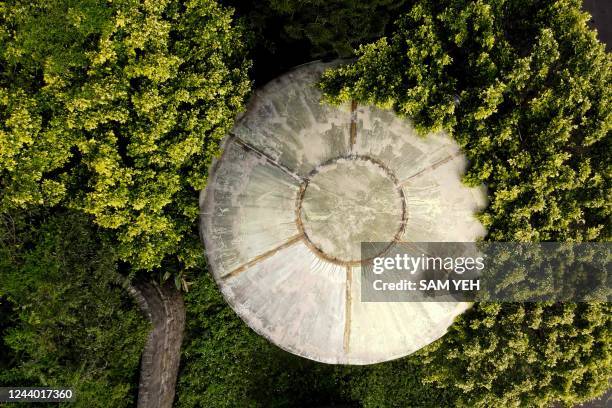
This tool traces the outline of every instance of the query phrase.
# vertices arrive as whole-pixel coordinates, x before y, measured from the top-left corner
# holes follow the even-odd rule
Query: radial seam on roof
[[[345,353],[349,353],[350,340],[351,318],[352,296],[352,266],[346,266],[346,282],[345,305],[345,324],[344,329],[343,348]]]
[[[299,234],[295,235],[280,245],[259,255],[247,262],[236,268],[229,273],[221,277],[221,279],[226,280],[234,277],[238,275],[247,269],[264,260],[272,256],[278,252],[282,250],[291,246],[297,242],[303,240],[303,234]]]
[[[350,146],[352,152],[355,143],[356,145],[357,127],[357,102],[353,99],[351,103],[350,127]]]
[[[462,155],[460,151],[458,152],[450,155],[440,160],[412,175],[406,178],[398,184],[401,186],[405,184],[410,180],[419,176],[428,171],[435,169],[440,166],[452,160],[453,159]]]
[[[238,136],[232,133],[230,133],[231,138],[238,144],[244,148],[254,153],[263,158],[270,164],[278,168],[288,175],[300,182],[304,182],[304,178],[295,173],[288,168],[254,146],[245,141]]]

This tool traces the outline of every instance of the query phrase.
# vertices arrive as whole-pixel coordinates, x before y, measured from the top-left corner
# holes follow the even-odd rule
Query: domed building
[[[410,354],[444,335],[455,318],[470,306],[467,302],[363,302],[361,296],[362,242],[473,242],[487,233],[474,215],[486,206],[485,188],[468,188],[460,182],[467,163],[457,144],[445,132],[419,136],[410,122],[389,111],[353,103],[338,107],[323,104],[316,83],[328,64],[318,62],[301,66],[269,83],[254,94],[248,107],[224,142],[224,153],[212,166],[208,185],[201,195],[201,231],[211,271],[228,303],[251,328],[285,350],[316,361],[337,364],[368,364],[394,359]]]

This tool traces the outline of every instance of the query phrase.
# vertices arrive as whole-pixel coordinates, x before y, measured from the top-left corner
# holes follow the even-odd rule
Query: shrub
[[[612,79],[612,60],[587,26],[589,16],[581,11],[580,0],[540,1],[502,0],[452,0],[436,2],[419,0],[408,13],[400,17],[393,35],[361,48],[356,62],[327,72],[320,84],[330,102],[353,100],[394,109],[398,114],[411,118],[422,132],[444,129],[451,133],[463,148],[471,164],[464,180],[471,185],[485,183],[489,189],[490,205],[479,217],[488,230],[487,239],[501,241],[609,241],[611,236],[610,211],[610,147]],[[548,406],[555,401],[573,405],[601,394],[609,385],[612,361],[611,309],[609,303],[571,303],[497,304],[481,303],[460,318],[445,338],[422,351],[427,382],[455,392],[454,406]]]
[[[116,236],[118,255],[137,269],[153,270],[160,267],[179,276],[202,262],[203,254],[197,233],[198,193],[206,184],[207,169],[213,157],[219,153],[219,143],[230,128],[251,86],[246,74],[250,63],[244,58],[240,31],[232,23],[232,13],[211,0],[171,0],[136,2],[126,1],[101,2],[93,0],[5,1],[0,13],[0,186],[3,191],[0,201],[0,211],[35,206],[61,206],[77,209],[93,216],[94,222]]]
[[[62,213],[55,216],[40,216],[46,219],[39,225],[32,222],[32,213],[27,222],[19,221],[21,217],[1,217],[0,224],[0,305],[4,305],[0,333],[0,386],[70,387],[74,389],[77,407],[126,407],[132,405],[136,394],[139,362],[149,326],[122,285],[124,280],[117,271],[115,252],[108,242],[101,242],[88,217],[74,213]]]

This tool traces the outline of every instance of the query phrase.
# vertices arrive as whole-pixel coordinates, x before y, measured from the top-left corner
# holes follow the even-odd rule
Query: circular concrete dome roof
[[[269,83],[255,93],[245,113],[225,140],[223,154],[213,165],[207,188],[201,193],[201,230],[211,271],[229,304],[251,328],[285,350],[321,362],[343,364],[370,364],[408,355],[442,336],[453,321],[470,304],[454,302],[360,302],[361,242],[472,242],[485,235],[485,230],[473,215],[486,205],[486,193],[483,188],[468,188],[459,181],[467,163],[457,144],[444,132],[419,137],[410,122],[399,118],[391,112],[352,103],[337,107],[322,104],[316,82],[329,64],[313,63],[299,67]]]

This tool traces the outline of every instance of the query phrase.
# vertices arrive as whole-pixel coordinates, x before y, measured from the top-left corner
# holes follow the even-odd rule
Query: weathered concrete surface
[[[213,167],[207,188],[201,195],[201,230],[211,270],[228,302],[250,327],[282,348],[299,355],[327,363],[368,364],[400,357],[412,353],[443,335],[455,317],[470,306],[465,303],[365,303],[360,301],[360,242],[365,241],[413,242],[424,241],[473,241],[487,233],[473,215],[486,205],[486,190],[467,188],[459,181],[467,163],[457,145],[444,133],[419,137],[410,122],[378,109],[350,104],[337,108],[321,104],[319,92],[314,85],[326,65],[316,63],[300,67],[267,85],[255,94],[246,113],[238,122],[226,141],[224,154]]]
[[[295,202],[299,187],[298,182],[262,157],[232,140],[227,141],[221,161],[209,183],[215,185],[207,189],[204,206],[208,216],[203,226],[204,236],[213,238],[215,242],[207,247],[208,261],[221,276],[267,251],[274,248],[299,233],[295,221]]]
[[[345,267],[321,260],[312,252],[304,242],[299,241],[283,250],[279,251],[255,264],[247,270],[231,278],[220,281],[220,287],[227,300],[245,322],[258,333],[269,339],[283,349],[299,355],[330,363],[346,363],[343,351],[346,282]]]
[[[148,337],[141,359],[141,368],[137,406],[141,408],[171,408],[173,403],[180,360],[180,348],[182,343],[185,320],[185,309],[181,294],[168,282],[161,286],[155,282],[140,282],[128,286],[128,291],[135,298],[141,309],[152,323],[153,328]]]
[[[393,241],[396,235],[402,231],[404,223],[404,212],[403,193],[382,165],[366,159],[356,158],[342,158],[324,166],[320,166],[315,174],[309,177],[300,207],[300,216],[304,231],[308,239],[321,253],[341,262],[358,262],[361,258],[361,242],[382,242]]]
[[[305,176],[320,164],[337,157],[339,152],[348,152],[350,141],[350,128],[351,110],[348,104],[338,108],[320,104],[320,94],[315,86],[320,74],[331,64],[316,64],[292,71],[274,80],[255,93],[248,105],[247,112],[234,128],[232,133],[291,170],[301,175]]]
[[[351,364],[365,364],[395,359],[412,353],[444,335],[456,316],[466,310],[471,305],[463,302],[361,302],[361,292],[360,283],[361,275],[360,266],[355,266],[352,272],[350,326],[350,337],[347,346]]]

